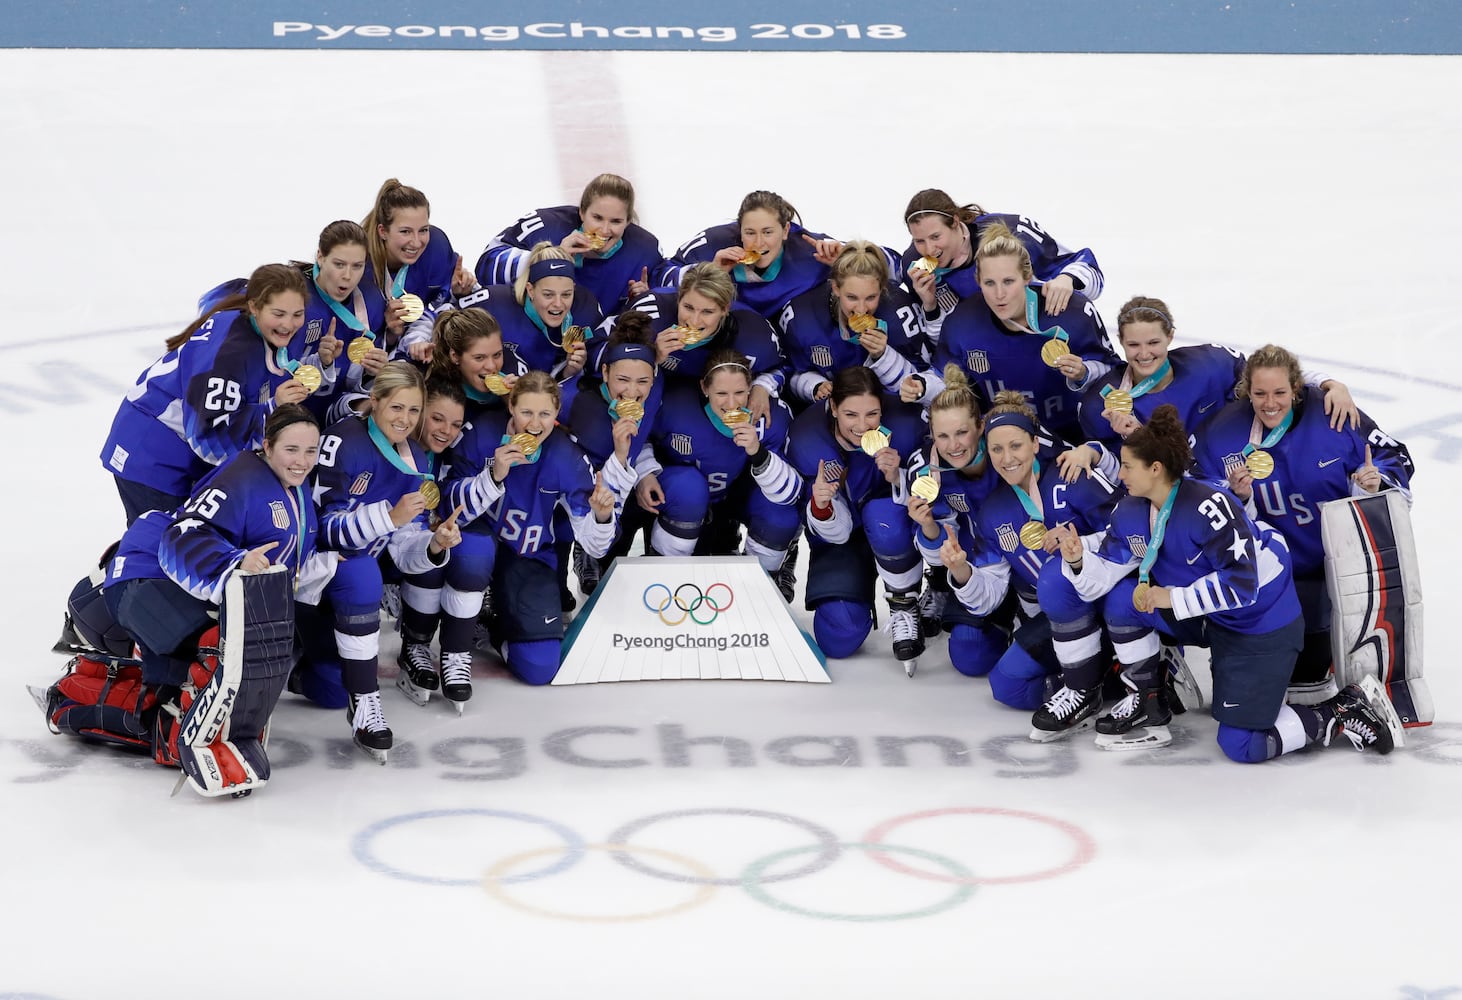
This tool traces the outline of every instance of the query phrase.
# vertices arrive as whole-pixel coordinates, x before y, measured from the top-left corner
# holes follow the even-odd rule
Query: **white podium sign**
[[[753,557],[641,557],[617,559],[565,636],[562,666],[552,683],[557,685],[646,680],[722,679],[830,682],[820,650],[798,624],[774,584]]]

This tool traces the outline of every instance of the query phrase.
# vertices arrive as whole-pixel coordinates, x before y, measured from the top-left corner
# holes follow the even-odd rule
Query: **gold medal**
[[[912,495],[928,503],[933,503],[939,493],[939,486],[935,479],[928,475],[921,475],[916,478],[910,488]]]
[[[428,479],[423,481],[418,490],[422,497],[428,509],[433,510],[440,504],[441,498],[440,490],[437,484],[433,481]]]
[[[929,256],[922,256],[910,264],[910,270],[922,270],[932,273],[936,271],[939,262],[937,258]]]
[[[528,432],[520,432],[511,437],[509,443],[519,448],[525,456],[531,457],[538,449],[540,443],[538,437]]]
[[[402,306],[401,318],[407,323],[413,323],[424,314],[424,303],[420,297],[412,293],[404,293],[398,300]]]
[[[1149,582],[1139,582],[1136,586],[1133,593],[1133,604],[1136,610],[1143,612],[1147,611],[1146,604],[1146,597],[1150,588]]]
[[[644,414],[644,407],[639,401],[631,400],[619,400],[616,405],[617,418],[640,421]]]
[[[498,396],[506,396],[510,390],[503,376],[499,373],[491,373],[484,376],[482,380],[485,388],[490,392]]]
[[[571,352],[577,344],[582,343],[586,340],[586,331],[584,327],[576,325],[572,325],[563,330],[562,335],[562,348],[567,352]]]
[[[879,429],[873,429],[866,432],[861,436],[860,443],[861,450],[871,457],[876,456],[880,451],[889,446],[890,442],[889,436]]]
[[[744,249],[739,263],[746,265],[755,264],[760,260],[763,255],[761,251],[750,249]]]
[[[1119,389],[1115,389],[1104,397],[1104,408],[1115,413],[1132,414],[1134,406],[1134,400],[1129,392]]]
[[[1066,341],[1054,337],[1049,339],[1042,345],[1040,354],[1043,361],[1048,367],[1057,368],[1061,359],[1071,353],[1068,348]]]
[[[306,387],[308,393],[312,394],[322,385],[322,375],[319,369],[311,365],[300,364],[292,373],[292,377]]]
[[[743,424],[749,423],[751,416],[750,411],[739,408],[723,412],[721,415],[722,422],[728,426],[732,427]]]
[[[592,250],[599,251],[605,247],[607,239],[597,232],[589,232],[587,236]]]
[[[849,330],[858,336],[877,327],[877,318],[872,314],[855,314],[848,317],[847,323]]]
[[[368,352],[374,345],[374,341],[370,338],[363,336],[352,340],[346,352],[347,357],[351,363],[360,364]]]
[[[1026,548],[1034,550],[1041,547],[1047,534],[1047,527],[1041,522],[1033,520],[1025,523],[1019,531],[1019,539]]]
[[[708,338],[709,335],[707,331],[687,325],[679,326],[685,346],[689,347],[697,345]]]
[[[1253,478],[1257,480],[1264,480],[1273,473],[1275,465],[1272,455],[1265,450],[1256,450],[1245,456],[1244,463]]]

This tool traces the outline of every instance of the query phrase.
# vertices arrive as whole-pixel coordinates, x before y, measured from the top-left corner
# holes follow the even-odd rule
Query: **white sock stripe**
[[[439,592],[441,610],[452,618],[476,618],[483,605],[483,594],[479,591],[461,591],[447,585]]]
[[[1074,664],[1098,655],[1101,649],[1100,634],[1095,632],[1073,640],[1059,640],[1053,639],[1053,648],[1060,662],[1067,665]]]

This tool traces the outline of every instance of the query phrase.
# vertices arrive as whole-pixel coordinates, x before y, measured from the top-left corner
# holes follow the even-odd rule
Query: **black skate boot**
[[[1063,685],[1058,688],[1032,716],[1032,728],[1027,738],[1035,742],[1051,742],[1092,727],[1092,717],[1101,706],[1101,694],[1100,687],[1084,690],[1074,689]]]
[[[1132,691],[1112,708],[1111,712],[1099,718],[1096,723],[1096,745],[1102,749],[1118,751],[1155,748],[1167,745],[1172,738],[1168,725],[1172,718],[1172,712],[1168,705],[1166,683],[1155,688]]]
[[[913,593],[889,596],[890,619],[882,631],[891,635],[894,655],[904,668],[907,676],[912,677],[917,670],[918,658],[925,650],[924,638],[919,628],[917,598]]]
[[[386,724],[381,706],[379,691],[361,695],[350,694],[346,714],[353,727],[354,743],[383,765],[387,762],[387,755],[393,744],[393,734]]]
[[[468,652],[448,652],[443,654],[442,663],[442,694],[453,706],[459,715],[463,713],[466,702],[472,697],[472,653]]]
[[[1396,746],[1404,745],[1403,727],[1382,687],[1374,677],[1366,676],[1360,685],[1350,685],[1343,689],[1331,700],[1316,707],[1328,718],[1322,742],[1327,748],[1337,735],[1345,737],[1356,751],[1372,750],[1383,755],[1390,753]]]
[[[921,631],[926,638],[938,635],[943,628],[943,615],[950,592],[947,571],[943,566],[930,568],[926,571],[924,588],[918,599],[918,608]]]
[[[429,644],[415,641],[403,635],[402,647],[397,660],[400,671],[395,685],[415,703],[422,706],[428,704],[430,693],[439,689],[439,680]]]

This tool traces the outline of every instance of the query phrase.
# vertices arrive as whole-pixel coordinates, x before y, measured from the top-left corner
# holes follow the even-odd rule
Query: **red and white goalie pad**
[[[1432,698],[1423,676],[1423,634],[1422,593],[1409,508],[1403,495],[1397,490],[1385,490],[1375,495],[1331,502],[1321,506],[1322,532],[1328,593],[1332,604],[1331,642],[1336,678],[1342,687],[1369,675],[1381,682],[1405,727],[1430,725],[1435,715]]]

